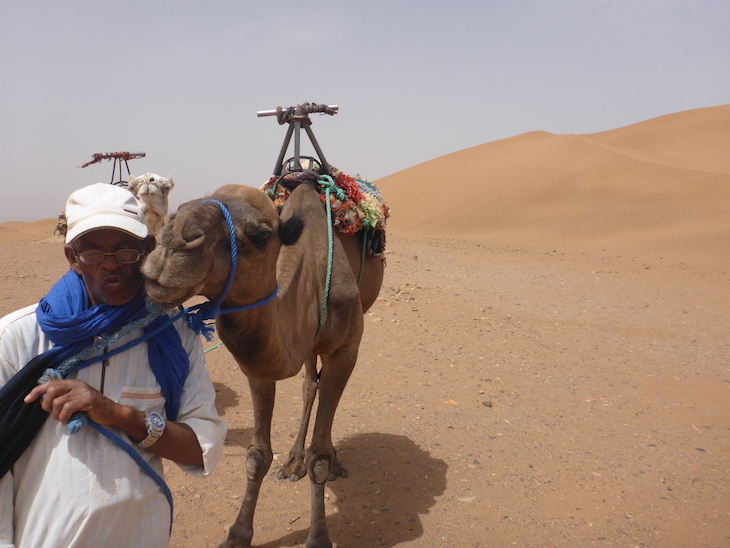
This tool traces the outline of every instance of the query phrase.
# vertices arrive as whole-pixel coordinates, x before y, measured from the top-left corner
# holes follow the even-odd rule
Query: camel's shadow
[[[253,434],[253,428],[228,428],[224,446],[236,446],[240,447],[244,450],[244,454],[248,447]]]
[[[237,392],[226,385],[218,382],[213,382],[216,393],[216,407],[220,416],[223,417],[229,408],[234,408],[239,405],[240,396]],[[253,427],[247,428],[228,428],[225,443],[226,446],[239,446],[245,450],[248,446],[253,433]]]
[[[434,458],[407,437],[389,434],[369,433],[348,437],[336,445],[338,457],[349,472],[349,476],[327,484],[335,496],[336,513],[329,515],[327,520],[330,536],[339,548],[354,548],[380,546],[391,547],[420,537],[423,532],[419,515],[427,513],[437,497],[445,491],[447,464],[442,460]],[[259,548],[278,548],[305,545],[308,531],[306,527],[274,541],[259,546]]]
[[[238,406],[240,398],[239,394],[234,390],[228,387],[226,384],[218,382],[212,382],[216,392],[216,403],[215,401],[216,408],[220,416],[225,416],[227,409]]]

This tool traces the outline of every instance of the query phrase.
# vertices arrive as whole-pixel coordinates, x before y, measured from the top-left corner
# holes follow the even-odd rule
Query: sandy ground
[[[727,307],[730,302],[730,255],[727,250],[728,216],[726,203],[706,212],[706,196],[676,193],[687,169],[686,145],[671,157],[682,165],[669,171],[669,158],[662,158],[662,182],[672,173],[668,214],[657,227],[637,221],[631,238],[612,224],[626,213],[614,207],[610,216],[594,215],[592,239],[565,230],[566,201],[543,203],[544,223],[524,222],[517,216],[492,227],[432,237],[423,226],[418,234],[408,234],[418,214],[405,206],[407,171],[382,185],[391,190],[394,228],[388,239],[386,277],[379,299],[368,314],[359,361],[338,410],[333,435],[349,477],[327,485],[327,508],[331,536],[339,548],[394,547],[730,547],[730,347]],[[222,541],[239,508],[243,491],[245,451],[251,434],[252,418],[247,382],[224,347],[207,353],[211,376],[218,392],[217,405],[229,428],[223,459],[211,479],[184,476],[173,464],[166,469],[175,500],[174,548],[213,547]],[[292,444],[301,411],[299,377],[280,383],[272,437],[277,460],[264,483],[256,516],[254,546],[270,548],[304,546],[309,520],[309,481],[279,481],[273,476]],[[39,299],[66,270],[59,239],[50,236],[53,220],[0,224],[1,315]],[[714,165],[701,185],[729,183],[725,165]],[[647,127],[643,126],[616,142],[601,136],[610,146],[623,146]],[[697,239],[675,239],[684,226]],[[670,215],[696,208],[693,218]],[[665,144],[652,158],[675,150]]]
[[[386,279],[379,300],[369,312],[359,362],[338,411],[334,434],[339,453],[351,476],[328,487],[328,510],[332,536],[339,547],[636,546],[714,547],[730,545],[730,359],[726,305],[730,301],[729,264],[693,264],[671,257],[626,255],[609,250],[586,252],[497,247],[464,240],[390,237]],[[174,465],[167,468],[177,507],[172,547],[218,546],[241,502],[244,456],[253,423],[246,381],[225,349],[208,352],[211,375],[218,391],[218,407],[229,425],[224,458],[213,477],[203,480],[183,475]],[[1,314],[37,299],[66,270],[59,243],[3,232]],[[309,517],[308,480],[292,483],[268,477],[257,512],[255,545],[269,547],[303,546]],[[300,379],[280,382],[273,440],[278,459],[288,452],[300,413]]]

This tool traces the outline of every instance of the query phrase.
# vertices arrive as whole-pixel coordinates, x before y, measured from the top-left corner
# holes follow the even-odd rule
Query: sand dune
[[[594,135],[558,135],[536,132],[482,145],[422,164],[377,182],[392,207],[386,276],[379,298],[368,314],[357,364],[339,407],[333,432],[338,454],[351,476],[328,484],[327,513],[333,539],[339,546],[401,548],[538,546],[548,548],[580,546],[726,547],[730,538],[730,484],[727,480],[730,422],[730,347],[725,305],[730,299],[728,260],[730,160],[724,153],[730,143],[729,105],[672,115]],[[165,475],[176,502],[171,548],[218,547],[240,506],[246,475],[246,450],[252,435],[253,412],[245,378],[224,347],[206,354],[219,410],[229,426],[221,464],[210,478],[194,478],[167,462]],[[272,433],[275,463],[263,486],[256,517],[256,546],[304,546],[308,532],[309,482],[276,481],[275,472],[284,461],[301,414],[301,378],[279,382]],[[52,236],[55,218],[34,223],[0,223],[0,316],[37,301],[68,269],[59,236]],[[724,263],[687,262],[689,255]]]
[[[600,248],[727,260],[730,237],[730,128],[730,104],[672,114],[609,131],[585,135],[557,135],[539,131],[477,146],[437,158],[376,181],[393,210],[388,229],[394,234],[468,239],[517,246]],[[19,233],[50,237],[56,222],[54,218],[30,223],[0,223],[3,238]]]
[[[730,104],[672,114],[610,131],[587,135],[556,135],[544,132],[533,132],[460,151],[424,163],[376,181],[394,211],[388,227],[397,234],[473,239],[521,245],[601,247],[669,253],[727,257],[726,245],[730,238],[730,143]]]
[[[666,164],[695,170],[729,174],[730,170],[730,155],[727,150],[730,143],[730,104],[716,107],[698,109],[660,117],[614,130],[586,136],[594,142],[613,145],[628,152],[638,152],[648,159],[653,158]]]
[[[61,241],[60,236],[53,234],[58,222],[57,218],[49,218],[31,222],[13,221],[0,223],[0,241],[5,240],[44,240],[50,238],[56,238]]]

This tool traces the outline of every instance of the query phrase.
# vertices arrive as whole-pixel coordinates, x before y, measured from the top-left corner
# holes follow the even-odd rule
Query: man
[[[169,544],[171,512],[164,490],[153,478],[163,474],[162,457],[175,461],[186,472],[203,476],[210,474],[220,458],[226,430],[214,407],[215,393],[206,370],[200,340],[183,318],[164,328],[168,315],[148,310],[145,304],[141,266],[143,257],[154,247],[154,237],[148,234],[140,205],[129,191],[110,184],[100,183],[77,190],[69,197],[66,210],[68,222],[65,253],[71,269],[38,304],[14,312],[0,320],[0,388],[36,362],[51,369],[44,382],[35,386],[18,405],[37,407],[41,427],[19,457],[10,459],[9,470],[0,480],[0,547],[32,548],[85,547],[163,547]],[[82,411],[91,423],[115,435],[143,459],[141,466],[120,446],[94,428],[80,428],[76,434],[69,434],[69,421],[78,417]],[[123,351],[75,371],[78,366],[148,335],[155,326],[163,331]],[[152,470],[145,472],[144,461]]]

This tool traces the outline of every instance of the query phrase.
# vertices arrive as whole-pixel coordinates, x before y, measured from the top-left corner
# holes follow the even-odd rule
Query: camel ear
[[[166,186],[170,189],[172,189],[174,187],[174,183],[173,179],[171,175],[170,174],[167,178],[168,185]]]
[[[281,222],[279,226],[279,235],[283,245],[292,245],[297,242],[302,233],[305,224],[303,219],[298,213],[294,213],[286,220]]]

